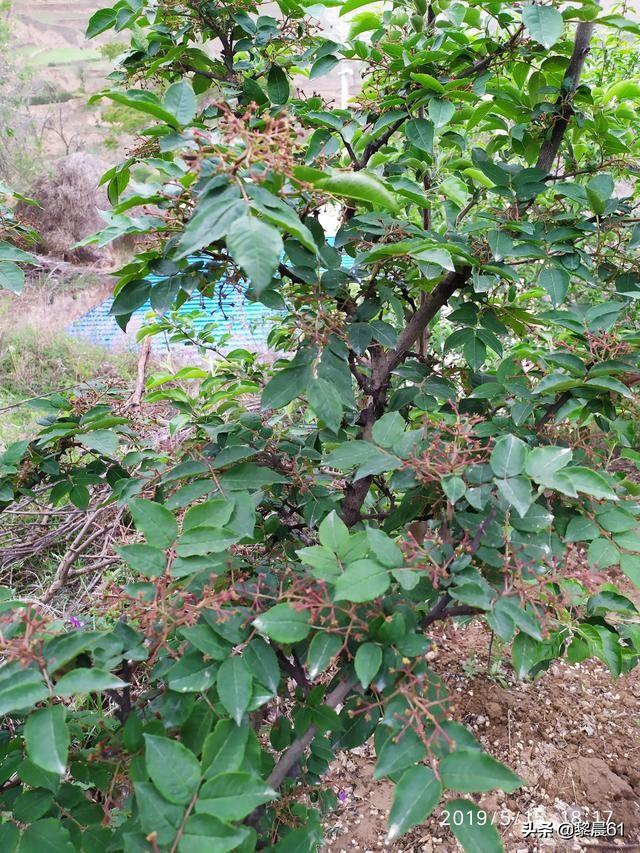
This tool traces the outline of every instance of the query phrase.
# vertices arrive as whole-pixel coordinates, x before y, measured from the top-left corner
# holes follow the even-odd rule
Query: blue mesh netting
[[[243,347],[253,350],[264,350],[267,346],[266,341],[273,323],[277,321],[279,312],[261,304],[247,300],[244,295],[232,290],[218,286],[216,296],[211,298],[195,294],[180,307],[179,314],[186,314],[201,308],[203,312],[190,321],[193,328],[200,330],[208,323],[216,323],[216,338],[227,333],[231,336],[224,345],[225,349]],[[127,327],[127,334],[123,333],[110,311],[114,299],[108,298],[66,328],[70,334],[109,349],[136,347],[135,334],[144,323],[151,309],[149,301],[134,311]],[[153,337],[154,348],[167,349],[167,342],[163,334]],[[342,268],[348,269],[352,267],[353,259],[345,257]],[[160,281],[158,276],[149,276],[150,281]]]
[[[231,347],[243,346],[253,349],[266,347],[266,338],[277,313],[261,304],[250,302],[237,293],[213,299],[194,295],[181,306],[178,313],[185,314],[200,308],[205,313],[192,319],[192,326],[196,329],[202,329],[206,323],[216,322],[216,336],[229,333],[231,337],[226,346]],[[109,349],[136,346],[135,333],[143,324],[151,307],[148,302],[133,313],[125,334],[117,324],[114,316],[110,314],[113,298],[107,298],[67,328],[71,334]],[[164,336],[160,335],[153,339],[153,346],[166,347]]]

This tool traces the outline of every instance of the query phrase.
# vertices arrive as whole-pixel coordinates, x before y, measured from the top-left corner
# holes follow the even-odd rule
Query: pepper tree
[[[445,620],[481,620],[510,648],[516,677],[534,677],[562,655],[574,663],[595,655],[621,676],[640,656],[636,606],[623,592],[640,583],[639,489],[627,475],[637,461],[634,391],[640,343],[635,327],[640,236],[633,179],[637,171],[639,83],[624,78],[635,61],[628,45],[640,27],[591,1],[518,5],[496,1],[370,4],[365,0],[325,3],[349,26],[346,40],[329,39],[315,17],[319,4],[278,0],[276,18],[248,0],[234,2],[121,0],[91,17],[88,34],[131,31],[131,47],[122,54],[103,96],[149,116],[150,125],[126,159],[104,176],[114,209],[96,242],[139,234],[139,253],[120,272],[112,312],[122,326],[150,299],[152,317],[139,336],[160,334],[214,353],[213,365],[168,369],[151,377],[146,400],[175,408],[165,443],[147,436],[144,407],[133,416],[120,405],[54,398],[37,437],[9,447],[1,461],[3,506],[44,492],[54,504],[119,506],[136,530],[118,550],[125,568],[83,614],[92,629],[73,630],[17,597],[4,602],[0,710],[16,720],[0,769],[19,784],[4,795],[3,843],[105,851],[314,850],[321,840],[321,817],[336,801],[323,779],[337,751],[374,741],[376,778],[388,777],[396,786],[388,824],[391,842],[427,818],[438,805],[460,815],[450,828],[466,850],[502,850],[497,828],[482,820],[473,795],[495,788],[514,792],[522,780],[483,750],[467,728],[448,717],[446,688],[427,660],[431,633]],[[194,292],[214,298],[243,293],[274,311],[268,353],[230,346],[214,324],[178,309]],[[342,108],[314,93],[315,79],[346,67],[362,81]]]

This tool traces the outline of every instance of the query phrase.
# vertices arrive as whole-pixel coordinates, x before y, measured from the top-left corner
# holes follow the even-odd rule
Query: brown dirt
[[[525,780],[526,785],[511,795],[492,791],[474,798],[493,818],[502,835],[507,853],[536,853],[540,851],[581,851],[595,848],[640,851],[640,673],[637,669],[616,681],[600,662],[588,661],[574,667],[559,661],[533,682],[516,682],[505,664],[496,682],[481,672],[471,677],[462,673],[462,662],[474,656],[478,670],[485,669],[489,644],[488,630],[474,623],[464,628],[449,626],[434,634],[433,668],[443,677],[451,694],[453,717],[469,727],[486,750],[509,766]],[[393,844],[386,845],[386,816],[394,796],[392,783],[372,780],[375,756],[369,745],[341,755],[327,780],[344,801],[338,811],[327,817],[327,852],[391,850],[395,853],[458,853],[461,849],[444,823],[441,809],[437,809],[428,821]],[[591,821],[599,817],[624,823],[624,836],[606,847],[602,838],[573,840],[526,838],[522,831],[527,820],[561,823],[577,819]]]

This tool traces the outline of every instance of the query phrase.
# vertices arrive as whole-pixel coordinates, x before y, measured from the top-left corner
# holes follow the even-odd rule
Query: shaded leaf
[[[32,712],[25,723],[24,736],[28,755],[34,764],[51,773],[61,774],[65,772],[70,741],[69,733],[66,722],[64,705],[53,705],[48,707]]]

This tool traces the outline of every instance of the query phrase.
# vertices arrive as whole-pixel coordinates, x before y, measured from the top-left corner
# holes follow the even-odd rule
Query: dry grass
[[[98,187],[101,178],[107,168],[107,164],[96,156],[83,152],[76,152],[60,159],[54,164],[52,174],[39,177],[28,193],[40,206],[34,206],[21,202],[16,208],[16,215],[24,223],[34,228],[39,234],[38,251],[67,260],[82,263],[102,262],[107,264],[111,263],[112,258],[110,249],[98,249],[90,246],[73,249],[74,244],[103,227],[104,222],[97,211],[108,209],[109,205],[104,187]]]

